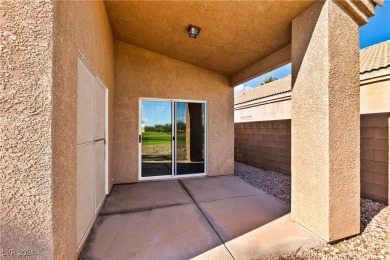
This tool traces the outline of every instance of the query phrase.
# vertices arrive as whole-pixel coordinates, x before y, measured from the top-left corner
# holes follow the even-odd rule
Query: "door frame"
[[[171,133],[172,131],[172,137],[176,137],[176,116],[175,114],[176,110],[175,106],[176,102],[201,103],[205,105],[205,109],[204,114],[205,118],[204,149],[204,173],[194,174],[179,175],[175,175],[176,169],[176,156],[177,158],[176,142],[172,140],[172,174],[170,175],[162,176],[142,177],[142,142],[138,142],[138,181],[163,180],[172,179],[187,178],[203,176],[208,176],[208,102],[203,100],[179,99],[156,98],[140,97],[139,100],[138,113],[139,111],[138,120],[138,133],[137,140],[141,134],[142,136],[142,101],[171,102],[172,126]]]
[[[109,156],[108,157],[109,151],[108,147],[109,141],[109,134],[108,136],[109,130],[109,123],[108,125],[109,119],[109,90],[98,76],[95,77],[97,81],[100,86],[104,90],[105,96],[105,133],[104,140],[105,138],[104,148],[105,154],[104,152],[105,168],[105,195],[109,194],[109,181],[108,173],[109,169],[108,168],[109,164],[108,160]]]

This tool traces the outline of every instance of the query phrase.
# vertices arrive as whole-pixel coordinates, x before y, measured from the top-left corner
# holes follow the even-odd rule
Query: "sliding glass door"
[[[205,158],[206,150],[206,104],[203,102],[193,102],[168,100],[141,100],[140,107],[141,111],[140,130],[139,140],[140,144],[140,179],[151,179],[200,174],[206,174],[206,162]]]
[[[176,174],[181,175],[203,173],[205,172],[205,110],[205,103],[176,102],[175,111],[176,135],[177,139],[176,144]]]
[[[144,100],[141,105],[141,133],[139,138],[141,142],[142,160],[141,167],[142,177],[171,176],[173,167],[173,146],[172,117],[173,119],[172,110],[172,102],[160,101],[148,101]]]

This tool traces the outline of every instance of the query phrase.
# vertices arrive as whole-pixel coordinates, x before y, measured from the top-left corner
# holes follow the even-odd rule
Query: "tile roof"
[[[291,76],[287,76],[287,77],[274,81],[271,82],[264,85],[235,95],[234,99],[234,103],[237,104],[243,103],[262,98],[291,91]]]
[[[362,74],[381,69],[386,68],[390,68],[390,40],[365,48],[360,51],[360,74]],[[287,76],[287,77],[268,83],[264,85],[235,95],[234,100],[234,104],[239,104],[262,98],[292,91],[291,90],[291,76]]]
[[[384,68],[390,67],[390,40],[383,42],[366,48],[361,50],[360,53],[360,72],[361,74]]]

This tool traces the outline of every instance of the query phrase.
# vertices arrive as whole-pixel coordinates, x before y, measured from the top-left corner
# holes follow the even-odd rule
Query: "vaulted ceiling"
[[[279,1],[161,1],[115,1],[109,0],[105,2],[115,39],[135,45],[172,58],[227,75],[232,75],[290,44],[291,40],[291,20],[312,4],[316,0],[293,1],[289,0]],[[199,36],[195,39],[188,37],[187,29],[190,24],[202,27]]]

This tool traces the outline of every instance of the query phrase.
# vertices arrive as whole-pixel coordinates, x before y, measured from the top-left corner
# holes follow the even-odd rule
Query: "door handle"
[[[139,143],[143,142],[142,141],[142,135],[139,135]]]

